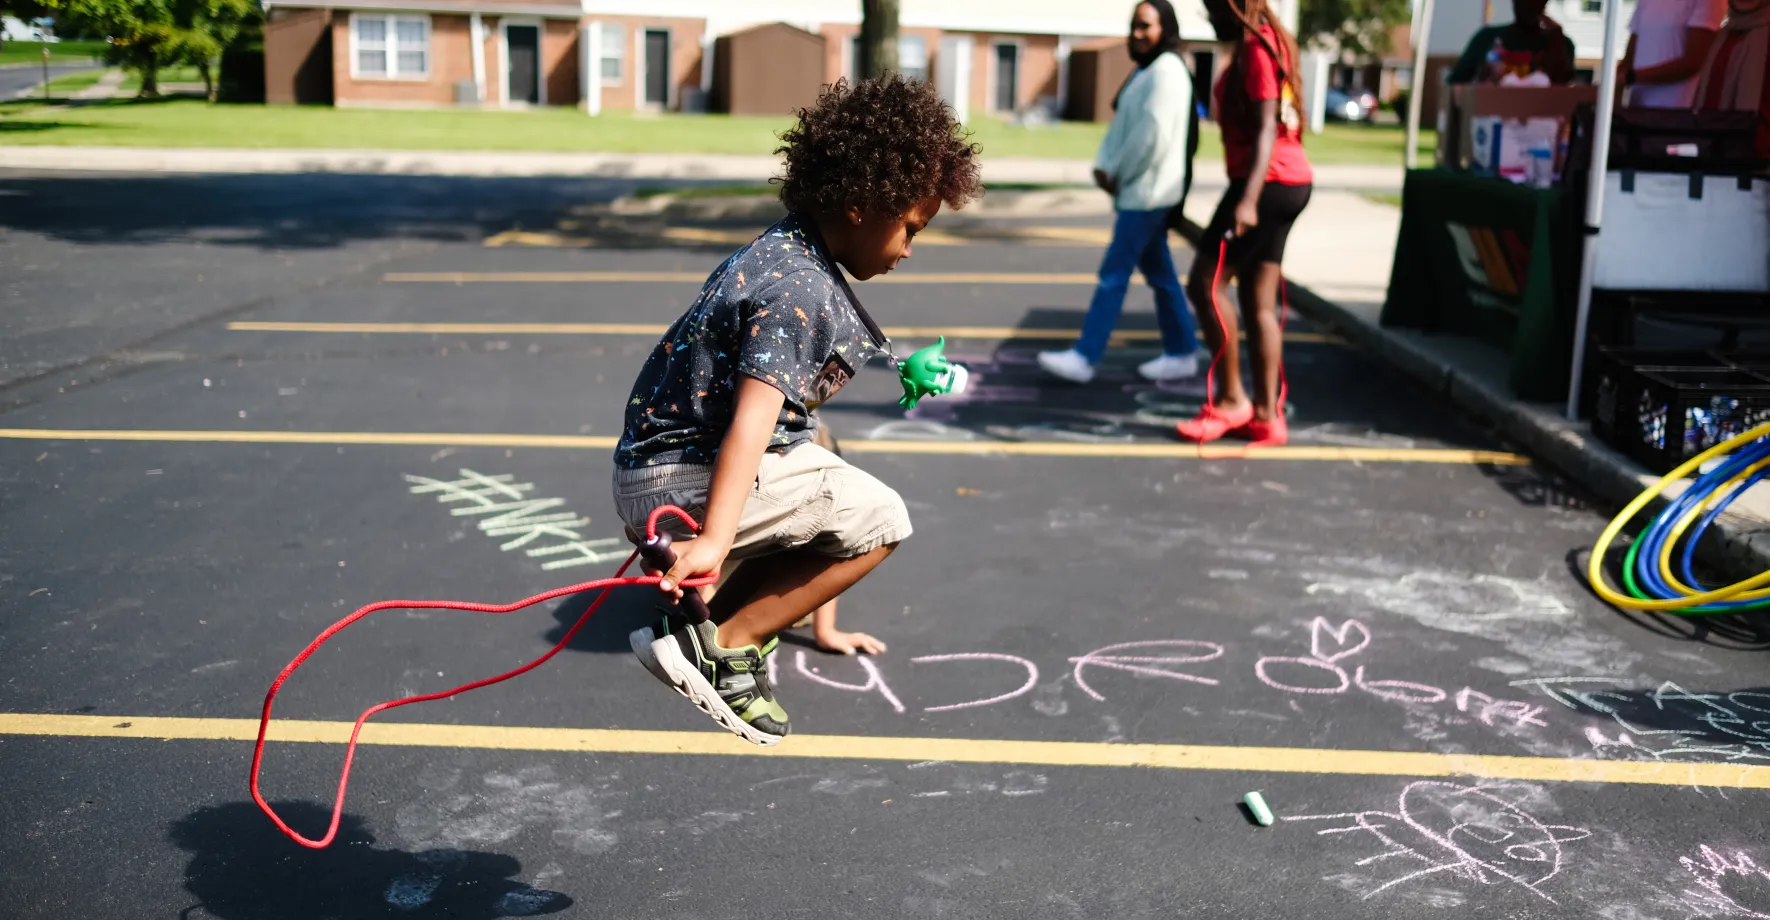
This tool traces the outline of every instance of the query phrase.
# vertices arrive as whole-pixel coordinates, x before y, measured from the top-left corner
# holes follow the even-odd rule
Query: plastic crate
[[[1670,350],[1623,346],[1606,346],[1593,349],[1589,359],[1580,410],[1583,416],[1594,420],[1594,428],[1602,433],[1612,422],[1615,412],[1614,407],[1624,390],[1632,391],[1640,386],[1637,376],[1639,371],[1661,369],[1729,368],[1734,365],[1719,353],[1706,350]]]
[[[1593,417],[1594,431],[1605,441],[1655,472],[1666,473],[1691,457],[1754,426],[1770,420],[1770,374],[1733,367],[1635,367],[1626,373],[1612,369],[1602,383]]]

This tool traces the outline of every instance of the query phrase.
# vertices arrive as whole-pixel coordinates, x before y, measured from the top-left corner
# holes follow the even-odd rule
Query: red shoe
[[[1253,409],[1250,403],[1242,412],[1225,413],[1213,404],[1207,404],[1194,419],[1176,424],[1176,430],[1180,438],[1198,443],[1218,440],[1231,431],[1245,427],[1252,422]]]
[[[1288,441],[1288,424],[1284,416],[1280,414],[1269,420],[1251,419],[1237,430],[1236,434],[1250,441],[1250,447],[1284,446]]]

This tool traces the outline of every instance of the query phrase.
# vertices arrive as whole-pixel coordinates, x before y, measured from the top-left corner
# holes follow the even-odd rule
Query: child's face
[[[864,215],[851,208],[846,217],[846,234],[840,261],[857,280],[866,280],[891,271],[902,260],[910,257],[913,239],[937,215],[942,203],[938,195],[919,201],[901,215],[886,218]]]

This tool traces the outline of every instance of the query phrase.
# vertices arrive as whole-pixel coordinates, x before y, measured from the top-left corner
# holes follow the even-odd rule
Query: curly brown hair
[[[851,87],[845,78],[823,88],[815,105],[798,111],[798,123],[780,135],[781,146],[774,152],[785,156],[785,176],[774,180],[781,185],[780,199],[792,211],[810,214],[840,212],[852,206],[869,215],[898,215],[934,194],[956,209],[982,194],[979,167],[980,146],[971,142],[952,112],[929,83],[892,76],[865,80]]]

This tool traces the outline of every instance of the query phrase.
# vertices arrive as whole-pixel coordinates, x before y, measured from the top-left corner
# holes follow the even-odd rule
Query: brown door
[[[508,51],[508,73],[509,101],[539,104],[539,28],[532,25],[509,25],[505,28]]]
[[[644,103],[648,106],[668,108],[669,66],[669,32],[661,30],[647,30],[644,34],[645,74]]]

